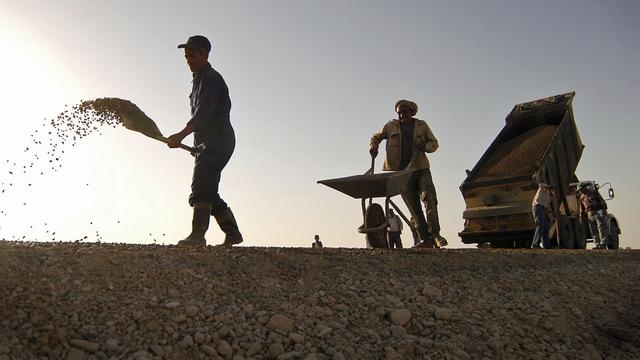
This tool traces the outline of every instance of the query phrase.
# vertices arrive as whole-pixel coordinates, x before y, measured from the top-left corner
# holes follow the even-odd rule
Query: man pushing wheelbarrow
[[[426,154],[434,152],[439,148],[438,141],[425,121],[414,118],[419,108],[415,102],[407,100],[399,100],[394,107],[399,117],[386,123],[380,132],[374,134],[371,139],[369,152],[374,159],[378,153],[378,147],[382,140],[386,140],[386,157],[383,167],[383,171],[398,171],[407,169],[414,170],[416,174],[406,186],[401,195],[416,223],[420,241],[416,247],[425,247],[432,248],[436,245],[442,247],[447,245],[446,239],[440,235],[440,228],[437,207],[437,197],[430,170],[430,166]],[[421,206],[421,200],[424,204],[426,209],[426,221]]]
[[[390,205],[394,208],[398,214],[418,236],[420,241],[416,246],[429,248],[447,246],[446,239],[440,235],[440,229],[437,212],[437,198],[425,152],[434,152],[438,147],[438,142],[426,123],[413,117],[419,109],[415,103],[407,100],[401,100],[396,103],[395,109],[399,116],[386,124],[380,132],[373,135],[370,145],[371,167],[365,174],[318,181],[319,183],[330,187],[354,198],[361,199],[364,224],[358,228],[358,232],[366,234],[368,246],[375,248],[388,248],[386,228]],[[374,174],[375,157],[377,156],[380,142],[386,139],[386,157],[383,168],[388,173]],[[390,198],[400,194],[411,212],[412,220],[408,219]],[[376,197],[385,197],[384,208],[371,200]],[[422,212],[421,201],[425,203],[427,211],[427,220]],[[366,199],[370,200],[366,208]]]

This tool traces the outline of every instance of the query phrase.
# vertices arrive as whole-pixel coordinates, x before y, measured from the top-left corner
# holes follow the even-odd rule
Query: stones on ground
[[[569,254],[549,252],[527,261],[532,253],[515,251],[462,252],[448,251],[444,260],[433,254],[417,254],[329,249],[312,257],[301,249],[202,249],[150,248],[134,246],[103,245],[78,252],[81,246],[61,244],[34,245],[32,249],[47,249],[47,260],[27,255],[0,242],[0,273],[5,274],[3,303],[10,309],[0,321],[3,336],[0,340],[0,360],[24,357],[65,359],[67,355],[93,359],[186,359],[209,358],[233,360],[266,359],[395,359],[450,358],[559,359],[584,354],[584,358],[640,358],[633,320],[640,317],[632,301],[634,292],[631,279],[638,273],[636,254],[607,253],[606,261],[584,254],[565,262]],[[591,275],[614,265],[618,278],[606,281],[574,270],[577,264],[592,266]],[[428,290],[442,280],[431,278],[433,269],[447,268],[446,290]],[[590,307],[604,299],[602,288],[619,294],[612,308]],[[548,281],[547,268],[568,281],[558,284]],[[262,278],[276,279],[280,289],[262,287]],[[381,277],[378,269],[390,266],[395,270]],[[296,286],[296,278],[306,279],[304,286]],[[170,302],[182,303],[174,308],[166,308]],[[504,264],[519,264],[505,271]],[[108,265],[115,256],[119,265]],[[81,339],[95,345],[79,345]],[[60,264],[59,271],[47,264]],[[620,315],[615,322],[612,313]]]

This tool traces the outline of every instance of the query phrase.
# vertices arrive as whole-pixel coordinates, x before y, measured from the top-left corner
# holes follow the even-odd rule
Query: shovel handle
[[[180,148],[190,152],[190,153],[195,154],[199,153],[202,150],[182,144],[179,145]],[[165,143],[168,143],[168,139],[167,138],[162,136],[159,136],[154,138]]]

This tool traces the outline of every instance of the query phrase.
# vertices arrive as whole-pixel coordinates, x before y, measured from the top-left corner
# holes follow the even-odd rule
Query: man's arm
[[[439,147],[439,144],[437,139],[429,127],[427,126],[426,142],[425,147],[425,151],[428,153],[432,153],[436,151]]]
[[[179,147],[185,137],[189,135],[195,131],[195,128],[193,124],[189,123],[185,126],[185,128],[184,129],[177,133],[172,135],[167,138],[167,145],[171,148],[175,148]]]
[[[376,133],[374,133],[370,140],[370,147],[369,151],[370,153],[373,157],[377,156],[378,152],[378,148],[381,141],[387,138],[387,126],[385,125],[380,132]]]

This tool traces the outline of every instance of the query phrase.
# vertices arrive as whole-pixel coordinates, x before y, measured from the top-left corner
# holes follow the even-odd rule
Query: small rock
[[[185,310],[186,314],[190,317],[195,317],[200,311],[200,309],[198,307],[194,305],[189,305],[191,306],[187,306]]]
[[[71,348],[67,354],[65,360],[84,360],[88,359],[86,354],[83,350],[76,348]]]
[[[290,340],[294,342],[295,343],[303,343],[304,341],[304,336],[298,333],[291,333],[289,336]]]
[[[181,305],[181,303],[177,301],[172,301],[174,302],[170,302],[165,305],[166,307],[166,308],[170,309],[175,308]]]
[[[205,335],[199,332],[196,332],[194,336],[194,338],[195,342],[199,344],[203,344],[204,343],[206,338]]]
[[[182,345],[185,347],[189,347],[193,346],[194,342],[193,341],[193,337],[192,339],[191,335],[186,335],[182,340]]]
[[[225,356],[231,355],[233,353],[233,349],[232,348],[228,342],[224,340],[220,340],[220,342],[217,347],[217,350],[220,355]]]
[[[272,316],[267,324],[267,327],[272,330],[283,332],[287,332],[293,330],[294,326],[293,320],[284,315],[280,314],[276,314]]]
[[[390,315],[390,317],[393,323],[400,326],[403,326],[410,321],[411,317],[411,313],[409,310],[405,309],[397,309],[393,311],[392,311]]]
[[[434,314],[436,319],[441,320],[450,320],[452,316],[452,312],[450,309],[444,308],[437,308]]]
[[[423,295],[431,297],[440,297],[441,295],[441,291],[440,289],[436,287],[431,285],[427,285],[423,290],[422,293]]]
[[[279,343],[275,343],[270,345],[268,355],[266,355],[270,358],[275,358],[284,353],[284,349],[283,345]]]
[[[99,348],[99,344],[79,339],[71,339],[69,342],[70,345],[74,347],[88,351],[92,353],[96,352]]]
[[[343,304],[337,304],[336,306],[335,304],[335,309],[340,312],[347,312],[349,309],[349,307]]]
[[[174,298],[179,298],[181,297],[181,293],[175,289],[169,289],[168,292],[169,297]]]
[[[255,342],[257,343],[253,343],[246,352],[246,356],[250,357],[254,355],[259,353],[262,349],[262,344],[259,342]]]
[[[407,331],[403,326],[393,325],[390,328],[390,330],[391,334],[395,337],[403,337],[407,335]]]
[[[119,342],[118,339],[110,338],[108,339],[107,340],[105,346],[108,351],[112,352],[117,350],[119,346]]]
[[[322,338],[328,335],[332,332],[332,328],[328,327],[325,327],[324,329],[320,331],[317,335],[317,337]]]
[[[163,347],[156,344],[152,345],[149,348],[153,354],[163,357],[165,354],[164,348]]]
[[[213,357],[218,355],[218,352],[212,347],[208,345],[201,345],[200,348],[201,352],[202,351],[206,354]]]

